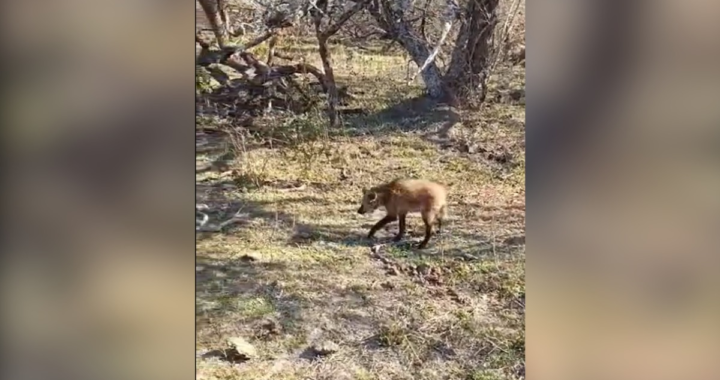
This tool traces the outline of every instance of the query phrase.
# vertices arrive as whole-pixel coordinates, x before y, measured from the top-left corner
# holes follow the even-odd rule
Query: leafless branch
[[[322,35],[324,38],[328,38],[333,35],[337,33],[342,26],[354,15],[360,11],[364,7],[365,2],[357,2],[354,6],[340,16],[340,17],[335,23],[330,26],[326,28]]]

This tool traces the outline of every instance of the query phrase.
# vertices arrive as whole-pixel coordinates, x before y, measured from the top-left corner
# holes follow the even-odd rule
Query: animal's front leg
[[[397,220],[397,216],[393,216],[387,215],[375,224],[370,230],[368,236],[368,238],[373,238],[374,234],[381,228],[388,224],[389,223],[394,221]]]
[[[406,230],[406,214],[403,214],[399,216],[399,231],[397,235],[392,239],[396,242],[400,241],[404,237]]]

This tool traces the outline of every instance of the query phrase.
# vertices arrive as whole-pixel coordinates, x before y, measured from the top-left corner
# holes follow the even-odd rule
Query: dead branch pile
[[[326,103],[327,90],[325,73],[309,63],[292,63],[293,57],[275,52],[272,47],[265,63],[248,50],[274,37],[275,31],[269,31],[243,46],[226,47],[221,49],[211,47],[209,43],[196,36],[196,42],[201,48],[196,60],[197,65],[206,70],[220,85],[209,93],[198,97],[202,110],[206,112],[209,105],[224,116],[245,119],[264,115],[270,112],[288,112],[294,114],[303,114]],[[351,97],[342,86],[339,90],[341,100]],[[274,56],[291,62],[284,64],[272,63]]]

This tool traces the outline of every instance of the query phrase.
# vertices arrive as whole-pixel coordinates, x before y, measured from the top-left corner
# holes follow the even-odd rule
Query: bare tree
[[[459,105],[475,105],[483,102],[486,94],[485,82],[488,74],[491,58],[492,41],[497,20],[497,8],[500,0],[465,0],[461,3],[451,0],[444,0],[440,3],[429,0],[423,3],[424,9],[417,8],[414,1],[406,0],[375,0],[368,3],[366,8],[383,30],[403,47],[418,66],[429,96],[436,98],[445,98]],[[443,73],[435,59],[441,46],[453,28],[458,29],[455,35],[450,62]],[[424,37],[426,21],[430,17],[434,17],[442,22],[442,33],[435,47]],[[443,11],[432,13],[427,10],[432,6]],[[418,27],[414,26],[417,20],[421,21]]]

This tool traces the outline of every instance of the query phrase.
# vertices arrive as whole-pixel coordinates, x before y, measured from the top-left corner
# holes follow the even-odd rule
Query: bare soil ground
[[[350,106],[366,109],[367,114],[346,118],[343,131],[327,131],[311,118],[283,124],[286,130],[317,130],[315,139],[295,137],[293,145],[249,146],[235,157],[230,171],[197,174],[197,201],[211,206],[213,220],[226,219],[237,212],[238,222],[217,233],[198,234],[196,275],[197,379],[524,379],[525,241],[524,67],[500,67],[491,80],[490,101],[480,113],[463,115],[461,123],[451,117],[451,112],[417,99],[422,88],[419,82],[407,85],[407,59],[401,53],[333,46],[337,81],[357,96]],[[450,219],[442,234],[434,237],[426,250],[419,251],[410,244],[420,242],[423,230],[420,216],[408,217],[408,238],[399,244],[388,244],[398,227],[393,223],[370,243],[365,237],[370,226],[382,216],[380,211],[370,217],[356,214],[362,189],[402,175],[437,180],[450,185]],[[230,337],[241,337],[258,351],[250,360],[231,360],[217,353]],[[305,51],[313,64],[312,44],[300,41],[284,44],[283,52],[299,55]],[[319,342],[332,342],[332,352],[321,356],[310,348]],[[205,117],[198,119],[199,126],[213,124],[216,120]],[[204,154],[198,154],[198,162],[208,159]]]

